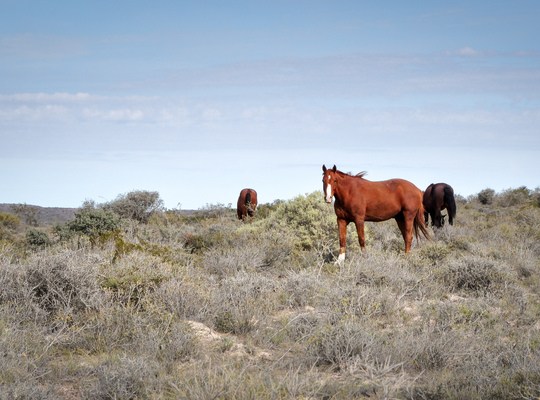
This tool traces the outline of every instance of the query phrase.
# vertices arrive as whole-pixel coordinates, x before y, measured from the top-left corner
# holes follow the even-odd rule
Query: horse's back
[[[239,219],[243,219],[248,215],[252,215],[257,205],[257,192],[253,189],[247,188],[242,189],[238,198],[237,205],[237,215]]]
[[[422,202],[422,191],[415,185],[411,182],[407,180],[399,178],[396,178],[380,182],[387,188],[387,192],[390,196],[390,198],[394,197],[402,203],[409,201],[413,201],[416,205],[417,201]]]
[[[441,183],[432,184],[427,188],[431,188],[430,194],[431,198],[437,201],[438,202],[444,201],[449,196],[454,196],[453,188],[448,184],[447,183],[439,182]],[[426,188],[426,192],[427,194],[427,190]]]
[[[407,180],[399,178],[388,179],[390,180],[378,181],[371,181],[363,180],[366,187],[364,190],[368,195],[372,193],[377,196],[384,194],[389,194],[404,195],[412,193],[415,195],[421,194],[421,190],[415,185],[411,182]]]
[[[245,191],[245,197],[244,202],[245,204],[250,203],[254,205],[257,205],[257,193],[254,189],[248,188],[243,190]]]

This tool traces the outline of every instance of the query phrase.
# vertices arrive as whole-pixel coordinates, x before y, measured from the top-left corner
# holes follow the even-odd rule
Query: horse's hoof
[[[342,266],[344,263],[345,259],[345,255],[346,254],[342,253],[340,254],[339,254],[338,258],[335,262],[334,264],[340,266]]]

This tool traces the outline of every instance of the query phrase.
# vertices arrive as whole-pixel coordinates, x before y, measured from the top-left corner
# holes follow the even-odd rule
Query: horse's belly
[[[366,210],[365,221],[378,222],[385,221],[389,219],[393,218],[401,212],[401,207],[391,206],[385,207],[370,207]]]

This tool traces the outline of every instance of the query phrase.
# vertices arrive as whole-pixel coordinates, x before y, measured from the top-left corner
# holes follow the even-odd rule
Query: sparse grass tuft
[[[447,265],[442,272],[442,279],[451,292],[460,291],[470,292],[479,295],[495,292],[503,289],[504,284],[508,278],[496,262],[472,256],[474,257],[465,257],[461,259],[454,260]]]

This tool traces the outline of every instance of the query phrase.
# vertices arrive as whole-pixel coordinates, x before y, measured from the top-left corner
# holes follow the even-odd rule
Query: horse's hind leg
[[[413,227],[414,215],[412,218],[402,213],[395,217],[395,219],[402,234],[404,240],[405,246],[405,253],[407,253],[411,250],[413,235]]]
[[[432,222],[437,228],[441,228],[442,226],[442,217],[441,210],[437,207],[436,212],[435,210],[435,215]]]
[[[436,211],[432,211],[430,212],[431,222],[431,226],[437,226],[438,220],[437,212]],[[426,224],[427,226],[427,223]]]
[[[362,252],[365,256],[366,253],[365,242],[364,223],[364,220],[356,220],[355,223],[356,228],[360,247]]]

